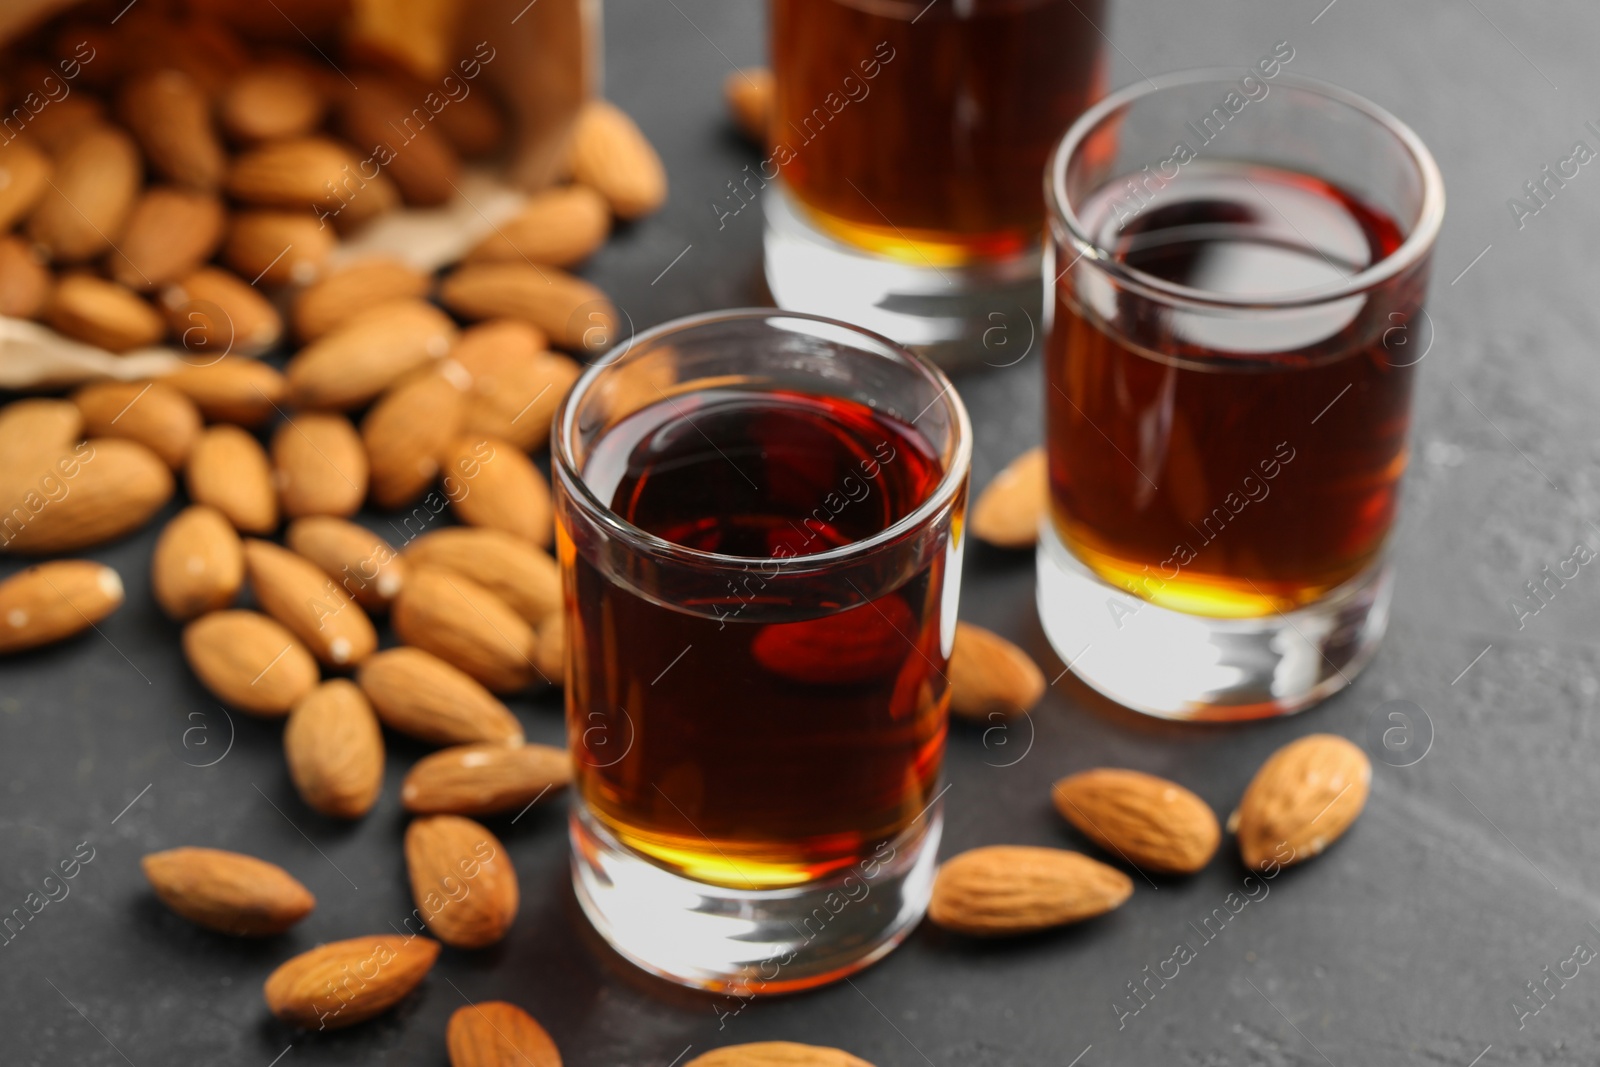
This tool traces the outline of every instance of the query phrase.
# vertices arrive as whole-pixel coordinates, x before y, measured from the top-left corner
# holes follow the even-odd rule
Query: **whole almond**
[[[442,464],[446,480],[445,487],[455,514],[465,524],[501,530],[547,548],[553,540],[553,506],[548,485],[526,454],[504,440],[480,436],[461,437],[444,452]]]
[[[724,80],[724,95],[730,111],[739,130],[756,145],[763,147],[767,145],[774,107],[775,79],[769,68],[744,68],[730,73]]]
[[[1051,795],[1057,811],[1093,841],[1139,868],[1166,873],[1193,873],[1204,867],[1214,855],[1220,839],[1220,827],[1210,807],[1196,795],[1171,781],[1131,770],[1101,768],[1082,772],[1057,781]]]
[[[87,436],[124,438],[142,443],[175,469],[181,467],[202,430],[201,416],[195,405],[181,392],[160,382],[122,382],[107,381],[88,384],[73,394],[73,400],[83,414],[85,430]]]
[[[39,476],[53,467],[63,454],[71,452],[83,435],[82,413],[72,401],[46,398],[25,398],[0,407],[0,501],[0,510],[9,512],[19,493],[38,488]]]
[[[561,570],[553,557],[528,541],[496,529],[453,527],[427,533],[409,543],[404,551],[405,560],[413,566],[435,567],[469,578],[496,595],[528,623],[536,625],[562,608]]]
[[[283,512],[289,519],[314,515],[349,516],[357,511],[366,495],[368,476],[367,454],[354,427],[344,415],[332,413],[310,412],[293,415],[276,429],[270,445]]]
[[[632,119],[613,104],[600,100],[593,100],[584,105],[575,124],[570,151],[571,172],[578,183],[592,187],[604,197],[616,215],[626,219],[638,218],[657,209],[666,201],[667,177],[659,156]]]
[[[287,629],[264,615],[244,610],[226,610],[209,613],[188,624],[183,633],[182,645],[191,668],[207,689],[225,703],[262,717],[283,717],[319,683],[318,667],[310,653]]]
[[[572,779],[571,762],[567,751],[534,743],[513,746],[497,743],[476,743],[447,748],[420,759],[407,774],[402,785],[401,798],[407,811],[420,814],[448,814],[478,816],[522,810],[537,801],[566,787]]]
[[[561,687],[566,685],[568,676],[566,626],[564,612],[556,611],[546,617],[536,628],[537,643],[534,658],[535,665],[551,684]]]
[[[399,300],[421,298],[427,294],[430,281],[427,275],[398,260],[380,258],[362,261],[329,273],[303,290],[294,300],[292,318],[296,335],[303,341],[311,341],[323,336],[350,319],[377,305]]]
[[[559,1052],[550,1036],[528,1013],[504,1001],[481,1001],[463,1006],[452,1014],[447,1027],[447,1045],[451,1067],[562,1067]]]
[[[223,239],[225,220],[221,201],[213,194],[177,187],[154,187],[147,189],[132,208],[123,233],[107,260],[111,278],[133,290],[154,290],[195,270],[216,252]]]
[[[505,143],[507,123],[498,106],[486,93],[472,93],[463,98],[454,100],[435,117],[440,130],[464,157],[471,158],[490,154]]]
[[[124,600],[123,585],[116,571],[97,562],[78,560],[60,560],[39,564],[0,581],[0,655],[50,644],[91,628],[118,608]]]
[[[1262,765],[1250,783],[1228,827],[1235,832],[1245,866],[1259,870],[1295,864],[1319,855],[1352,825],[1363,809],[1370,789],[1371,763],[1364,751],[1346,739],[1332,734],[1310,734],[1279,749]]]
[[[286,542],[292,550],[315,564],[363,607],[369,610],[385,610],[402,587],[408,565],[385,540],[363,527],[342,519],[320,516],[297,519],[286,530]]]
[[[186,467],[186,484],[190,497],[196,502],[214,506],[242,533],[269,534],[277,528],[279,517],[270,464],[266,453],[254,436],[235,426],[218,424],[204,431],[191,450]]]
[[[260,291],[237,276],[221,268],[203,267],[179,278],[161,292],[161,303],[173,336],[192,359],[221,358],[228,355],[255,356],[272,348],[282,336],[282,320],[277,310]]]
[[[252,427],[261,425],[274,416],[287,401],[287,382],[275,368],[251,359],[229,357],[182,368],[163,378],[163,383],[185,394],[196,404],[206,419]]]
[[[321,120],[325,103],[313,80],[305,72],[285,64],[265,64],[245,70],[230,83],[218,103],[218,116],[224,131],[236,141],[250,143],[303,136],[313,131]]]
[[[727,1046],[709,1051],[687,1062],[683,1067],[873,1067],[870,1063],[841,1050],[835,1048],[780,1041],[769,1041]]]
[[[27,233],[57,263],[80,263],[102,254],[120,237],[140,189],[141,169],[138,151],[126,133],[108,126],[96,126],[75,139],[57,160],[50,188],[39,199],[28,217]]]
[[[272,142],[247,150],[235,159],[228,171],[226,183],[229,194],[242,202],[264,207],[304,209],[309,207],[336,208],[342,203],[337,192],[348,178],[357,175],[362,158],[347,145],[324,137],[311,136]]]
[[[55,100],[35,114],[26,129],[26,138],[58,162],[77,140],[92,129],[103,128],[108,125],[105,106],[99,98],[82,93],[73,93],[68,96]],[[39,88],[38,97],[46,96],[41,81],[35,80],[33,84]]]
[[[963,717],[983,721],[997,716],[1003,718],[1024,714],[1037,704],[1046,689],[1046,681],[1040,669],[1022,649],[991,631],[963,622],[958,622],[947,673],[950,684],[950,712]]]
[[[554,413],[583,369],[571,358],[543,351],[541,334],[530,324],[514,320],[500,320],[476,326],[463,333],[450,357],[470,374],[471,384],[463,417],[464,432],[502,437],[524,451],[538,451],[548,445]]]
[[[989,846],[964,852],[943,863],[937,873],[928,912],[929,920],[944,928],[972,936],[1007,936],[1037,931],[1098,916],[1119,907],[1132,893],[1132,881],[1121,872],[1076,852],[1032,846]]]
[[[287,374],[292,398],[303,407],[346,410],[364,405],[408,374],[445,356],[456,337],[456,328],[438,308],[420,300],[400,300],[374,307],[351,319],[303,349],[288,365]]]
[[[532,660],[536,645],[536,632],[501,600],[475,581],[437,568],[413,567],[392,607],[391,622],[402,642],[430,652],[465,672],[494,692],[514,692],[525,688],[540,676]]]
[[[466,399],[460,383],[465,374],[447,360],[439,366],[439,373],[419,374],[395,387],[376,402],[362,422],[361,433],[370,466],[373,499],[384,508],[398,508],[413,502],[439,477],[441,457],[458,434]]]
[[[31,210],[48,188],[53,165],[45,153],[25,140],[14,140],[0,149],[0,231],[8,231]]]
[[[467,262],[523,262],[567,268],[583,261],[604,244],[611,227],[611,213],[605,199],[593,189],[582,185],[573,185],[532,195],[517,215],[499,225],[466,255]]]
[[[265,983],[264,996],[271,1013],[282,1021],[307,1030],[337,1029],[365,1021],[391,1008],[413,990],[431,969],[441,948],[438,942],[418,936],[375,935],[324,944],[290,959],[275,970]]]
[[[51,326],[68,337],[118,353],[155,344],[166,334],[166,323],[155,308],[132,291],[117,283],[86,274],[74,273],[61,278],[52,293],[45,309],[45,318]]]
[[[151,560],[151,584],[154,597],[167,616],[177,621],[186,621],[204,613],[224,609],[234,602],[243,581],[242,543],[233,527],[218,510],[198,503],[187,508],[172,519],[159,537]]]
[[[551,267],[538,267],[520,261],[514,262],[468,264],[444,278],[438,295],[447,308],[466,319],[514,318],[530,322],[560,347],[571,352],[599,354],[617,340],[619,319],[616,309],[603,292],[590,283]]]
[[[314,810],[334,818],[355,819],[364,816],[376,802],[383,782],[384,748],[379,722],[366,698],[355,684],[345,679],[333,679],[313,690],[293,708],[284,730],[283,743],[290,775],[302,799]]]
[[[244,854],[216,849],[187,847],[147,854],[141,860],[142,869],[158,897],[175,913],[201,926],[229,935],[259,937],[280,934],[302,920],[316,906],[314,896],[298,881],[279,866]]]
[[[315,564],[271,542],[253,539],[244,542],[245,568],[251,587],[263,610],[300,638],[323,664],[336,667],[358,664],[376,649],[377,637],[369,618],[347,593]]]
[[[1040,526],[1048,506],[1047,459],[1044,448],[1034,448],[1017,457],[994,478],[979,496],[972,512],[971,525],[973,534],[984,541],[1002,548],[1026,548],[1037,543]]]
[[[119,114],[138,140],[153,169],[177,184],[208,191],[218,188],[227,160],[210,118],[210,105],[204,89],[187,74],[177,70],[164,69],[136,76],[124,87],[119,102]]]
[[[0,315],[13,318],[29,319],[41,317],[48,306],[54,280],[33,245],[15,236],[0,236]]]
[[[164,462],[149,449],[131,440],[94,438],[59,456],[50,469],[51,484],[41,483],[14,500],[0,524],[0,549],[23,554],[59,554],[111,541],[142,527],[170,498],[175,488],[172,474]]]
[[[414,901],[421,916],[433,934],[446,944],[463,948],[479,948],[501,940],[514,922],[520,902],[517,875],[503,844],[481,824],[455,815],[430,815],[413,819],[405,834],[405,854]]]
[[[261,210],[238,212],[233,216],[222,252],[222,260],[248,282],[273,286],[310,283],[316,279],[338,242],[337,232],[307,212]]]
[[[519,746],[523,741],[522,728],[510,711],[473,678],[430,653],[416,648],[397,648],[373,654],[361,667],[356,678],[383,723],[391,729],[428,743],[447,745],[480,742]]]
[[[379,82],[362,86],[362,91],[346,95],[340,114],[343,134],[365,155],[387,160],[383,169],[408,204],[423,206],[441,205],[455,196],[460,179],[461,162],[453,146],[432,123],[418,124],[413,117],[413,105]]]

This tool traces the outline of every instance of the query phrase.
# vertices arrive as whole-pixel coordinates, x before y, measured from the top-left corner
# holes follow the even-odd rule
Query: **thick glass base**
[[[796,991],[840,979],[883,957],[907,936],[925,912],[930,895],[942,825],[942,805],[937,802],[904,833],[846,871],[805,887],[781,890],[747,891],[698,883],[658,867],[623,846],[578,804],[570,820],[575,894],[595,928],[620,954],[647,971],[681,984],[742,997]]]
[[[779,181],[764,192],[766,280],[772,297],[779,308],[829,316],[875,332],[920,352],[945,369],[1012,365],[1042,342],[1041,254],[1038,245],[1009,259],[942,266],[891,258],[847,245],[810,223]]]
[[[1380,562],[1315,603],[1291,612],[1250,619],[1221,619],[1178,612],[1143,601],[1101,579],[1073,556],[1046,521],[1037,554],[1037,604],[1043,627],[1056,652],[1085,683],[1121,705],[1155,716],[1181,720],[1234,721],[1290,714],[1315,705],[1349,683],[1374,655],[1387,625],[1392,582],[1389,568]]]

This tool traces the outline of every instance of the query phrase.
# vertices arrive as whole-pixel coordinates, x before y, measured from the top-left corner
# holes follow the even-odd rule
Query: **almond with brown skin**
[[[1001,845],[972,849],[944,862],[937,873],[928,912],[929,920],[946,929],[974,936],[1010,936],[1073,923],[1109,912],[1122,904],[1132,893],[1132,882],[1125,874],[1079,853],[1052,848]]]
[[[724,96],[738,129],[757,146],[766,147],[774,108],[775,80],[769,68],[744,68],[730,73],[724,80]]]
[[[402,785],[401,800],[407,811],[420,814],[447,814],[481,816],[522,810],[540,799],[559,793],[572,779],[571,761],[566,750],[535,744],[509,746],[499,743],[477,743],[448,748],[425,757],[412,766]]]
[[[0,544],[7,538],[3,524],[20,496],[30,491],[41,492],[40,478],[58,464],[65,454],[70,453],[83,435],[82,413],[68,400],[29,398],[15,401],[0,407],[0,510],[8,514],[0,516]]]
[[[48,188],[53,166],[46,154],[25,140],[14,140],[0,149],[0,231],[8,231],[31,210]]]
[[[348,516],[356,512],[367,494],[368,470],[366,452],[353,424],[342,414],[315,412],[298,413],[279,425],[272,438],[271,450],[283,513],[291,519],[314,515]]]
[[[780,1041],[770,1041],[728,1046],[709,1051],[687,1062],[683,1067],[873,1067],[870,1063],[841,1050],[835,1048]]]
[[[86,274],[73,273],[61,278],[51,294],[45,310],[46,321],[54,328],[68,337],[118,353],[155,344],[166,334],[166,324],[158,311],[135,293],[117,283]]]
[[[506,693],[522,690],[540,677],[532,660],[537,641],[534,630],[489,590],[465,577],[433,567],[413,567],[392,607],[391,620],[396,634],[407,644],[423,649],[466,672],[492,691]]]
[[[374,404],[361,424],[361,433],[370,465],[373,500],[385,508],[399,508],[417,499],[439,477],[441,456],[457,437],[466,400],[461,384],[465,374],[448,359],[440,364],[437,373],[420,373],[394,387]]]
[[[315,564],[363,607],[369,610],[386,610],[403,585],[407,566],[396,550],[379,536],[356,524],[342,519],[320,516],[297,519],[287,528],[285,541],[292,550]]]
[[[461,437],[444,452],[442,464],[452,508],[459,519],[469,525],[501,530],[545,548],[553,541],[553,506],[548,485],[526,454],[504,440],[480,436]]]
[[[218,102],[218,114],[223,130],[237,142],[252,143],[304,136],[314,131],[322,118],[325,102],[315,83],[305,72],[287,64],[264,64],[247,69],[231,82]]]
[[[14,318],[31,319],[41,317],[48,306],[54,280],[33,246],[16,236],[0,236],[0,315]]]
[[[19,554],[58,554],[108,542],[142,527],[170,498],[175,488],[172,473],[161,459],[143,445],[127,440],[101,438],[89,440],[58,456],[50,466],[50,475],[58,480],[48,485],[37,480],[11,501],[10,509],[0,521],[0,548]]]
[[[357,819],[369,812],[381,791],[385,751],[378,721],[365,696],[355,684],[344,678],[323,683],[299,702],[292,711],[285,728],[283,742],[290,775],[302,799],[315,811],[336,818]]]
[[[405,263],[390,259],[371,259],[331,272],[305,289],[295,297],[292,314],[295,333],[302,341],[309,342],[323,336],[350,319],[375,306],[398,300],[423,298],[427,293],[431,281],[428,276]]]
[[[418,648],[396,648],[377,653],[363,663],[356,678],[384,725],[401,733],[431,744],[452,745],[481,742],[511,745],[523,744],[523,729],[509,710],[473,678],[437,657]]]
[[[40,196],[28,218],[27,232],[54,263],[79,263],[100,256],[120,237],[140,189],[141,169],[138,151],[126,133],[108,126],[96,126],[77,137],[58,158],[49,189]]]
[[[363,1022],[393,1007],[416,987],[431,969],[441,948],[438,942],[418,936],[376,935],[323,944],[289,960],[277,968],[264,984],[264,997],[271,1013],[282,1021],[307,1030],[337,1029]]]
[[[307,212],[281,211],[243,211],[233,215],[221,256],[224,262],[249,283],[273,286],[310,283],[316,279],[338,242],[337,232]]]
[[[522,262],[568,268],[583,261],[604,244],[611,228],[611,213],[605,199],[593,189],[583,185],[574,185],[533,194],[517,215],[499,225],[466,255],[466,262]]]
[[[205,687],[223,702],[248,713],[271,718],[284,717],[320,681],[316,662],[302,643],[276,621],[253,611],[226,610],[209,613],[188,624],[183,633],[182,645],[191,668]]]
[[[578,183],[592,187],[606,199],[615,214],[622,218],[633,219],[653,212],[665,202],[667,194],[667,176],[659,156],[632,119],[613,104],[600,100],[593,100],[584,105],[575,124],[570,150],[570,160],[573,177]]]
[[[592,284],[553,267],[539,267],[520,262],[467,264],[446,277],[440,286],[439,297],[446,307],[467,320],[502,318],[522,319],[534,325],[558,346],[570,352],[599,354],[616,341],[619,318],[616,309],[604,293]]]
[[[60,560],[39,564],[0,581],[0,655],[51,644],[90,628],[120,607],[125,595],[118,572],[97,562],[78,560]]]
[[[160,382],[106,382],[92,383],[79,389],[71,398],[83,414],[85,434],[89,436],[126,438],[141,443],[161,457],[172,468],[181,468],[202,430],[201,416],[195,405],[182,393]]]
[[[369,618],[347,593],[315,564],[271,542],[251,538],[244,543],[245,566],[250,585],[263,610],[300,638],[324,664],[338,668],[358,664],[377,648],[377,636]]]
[[[1171,781],[1131,770],[1102,768],[1081,772],[1057,781],[1051,795],[1057,811],[1089,838],[1140,869],[1185,875],[1202,869],[1214,855],[1220,840],[1220,827],[1210,807],[1196,795]]]
[[[568,673],[565,613],[559,610],[547,616],[536,628],[537,641],[534,659],[535,665],[551,684],[560,687],[565,687]]]
[[[962,717],[982,721],[1024,714],[1037,704],[1046,689],[1046,681],[1040,669],[1022,649],[991,631],[963,622],[958,622],[947,674],[951,688],[950,711]]]
[[[214,506],[242,533],[269,534],[276,530],[279,519],[277,500],[267,454],[255,437],[236,426],[218,425],[204,431],[191,450],[186,467],[186,486],[193,501]]]
[[[514,320],[497,320],[464,331],[450,357],[464,368],[472,378],[462,424],[466,432],[504,438],[524,451],[538,451],[548,445],[553,415],[583,368],[568,357],[544,351],[542,335],[530,324]]]
[[[561,569],[553,557],[528,541],[496,529],[459,527],[437,530],[415,539],[404,549],[405,560],[413,566],[436,567],[469,578],[496,595],[529,624],[537,625],[562,607]]]
[[[433,934],[446,944],[462,948],[480,948],[502,939],[514,921],[521,901],[516,873],[503,844],[488,830],[473,820],[451,815],[432,815],[415,818],[407,828],[404,847],[413,897],[420,915]]]
[[[444,204],[454,196],[460,180],[461,162],[451,142],[431,123],[418,125],[412,115],[413,105],[380,82],[364,85],[361,91],[347,95],[340,109],[342,132],[361,153],[381,159],[389,156],[383,172],[394,182],[407,204],[429,206]]]
[[[153,169],[174,183],[201,190],[215,190],[221,182],[226,164],[226,156],[211,121],[210,104],[204,89],[189,75],[174,69],[163,69],[135,76],[123,89],[119,101],[119,115],[138,140]]]
[[[152,291],[195,270],[216,252],[224,235],[225,219],[221,201],[213,194],[177,187],[156,187],[148,188],[132,208],[124,232],[106,261],[113,279],[133,290]]]
[[[57,162],[78,139],[91,130],[108,126],[105,106],[98,98],[81,93],[73,93],[52,102],[37,113],[26,128],[26,140],[33,143]],[[38,96],[48,95],[41,91]]]
[[[242,545],[237,533],[220,512],[206,505],[197,504],[186,508],[171,520],[158,539],[151,561],[151,584],[154,597],[168,617],[178,621],[185,621],[207,612],[221,610],[233,603],[242,584],[244,571]]]
[[[161,293],[161,303],[175,341],[196,363],[229,355],[256,356],[272,348],[282,336],[282,320],[277,310],[260,291],[237,276],[221,268],[203,267],[179,278]]]
[[[1244,865],[1257,871],[1291,865],[1317,856],[1347,831],[1363,810],[1370,788],[1371,765],[1366,753],[1347,739],[1331,734],[1310,734],[1279,749],[1256,772],[1228,826],[1237,836]]]
[[[1016,458],[996,476],[979,496],[972,512],[971,525],[973,534],[984,541],[1002,548],[1026,548],[1037,544],[1039,529],[1048,507],[1047,458],[1043,448],[1034,448]]]
[[[303,919],[316,906],[314,897],[302,884],[277,865],[243,854],[216,849],[187,847],[147,854],[141,860],[142,869],[158,897],[175,913],[203,927],[234,936],[262,937],[282,933]]]
[[[287,382],[275,368],[251,359],[229,357],[184,367],[162,379],[163,383],[185,394],[196,404],[207,420],[253,427],[261,425],[276,415],[287,400]]]
[[[547,1032],[526,1012],[512,1004],[501,1001],[482,1001],[457,1008],[447,1025],[447,1045],[451,1067],[562,1067],[560,1054]]]
[[[226,190],[236,199],[255,206],[304,210],[310,207],[337,208],[342,202],[337,192],[351,176],[357,176],[362,158],[347,145],[324,137],[311,136],[272,142],[250,149],[235,158],[227,173]]]
[[[419,300],[400,300],[374,307],[351,319],[302,350],[288,365],[287,374],[292,398],[303,407],[346,410],[364,405],[408,374],[445,356],[456,338],[455,325],[437,307]]]

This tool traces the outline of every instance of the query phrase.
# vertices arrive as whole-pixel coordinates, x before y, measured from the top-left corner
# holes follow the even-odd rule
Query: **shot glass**
[[[599,933],[629,961],[675,982],[745,996],[813,986],[846,975],[891,951],[926,910],[942,821],[938,795],[948,710],[947,661],[954,635],[970,446],[969,422],[960,400],[937,369],[885,338],[831,320],[767,309],[713,313],[660,325],[584,372],[565,401],[552,432],[559,555],[565,582],[568,732],[577,788],[570,826],[576,895]]]
[[[1373,656],[1387,624],[1391,582],[1385,555],[1406,462],[1414,378],[1433,337],[1422,303],[1445,197],[1437,166],[1418,137],[1390,114],[1357,95],[1262,64],[1248,73],[1204,71],[1172,75],[1116,93],[1084,114],[1062,138],[1045,176],[1052,232],[1047,268],[1046,390],[1050,504],[1038,556],[1038,605],[1052,645],[1082,680],[1119,703],[1160,717],[1244,720],[1300,711],[1347,684]]]

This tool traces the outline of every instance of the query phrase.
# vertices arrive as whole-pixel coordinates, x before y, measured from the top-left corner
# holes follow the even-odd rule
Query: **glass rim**
[[[1089,108],[1074,121],[1053,150],[1045,174],[1045,194],[1053,227],[1063,227],[1078,252],[1073,264],[1084,259],[1125,284],[1171,302],[1210,308],[1274,310],[1317,306],[1365,293],[1419,262],[1431,250],[1442,225],[1445,203],[1443,180],[1436,162],[1419,135],[1392,113],[1361,95],[1324,80],[1283,72],[1272,80],[1278,85],[1290,87],[1340,103],[1374,121],[1393,136],[1414,165],[1422,184],[1422,200],[1415,225],[1400,246],[1378,261],[1340,281],[1279,294],[1227,294],[1169,282],[1117,261],[1087,234],[1066,193],[1066,168],[1090,133],[1114,113],[1142,99],[1175,88],[1214,82],[1231,86],[1239,82],[1239,71],[1231,68],[1201,68],[1160,75],[1115,91]]]
[[[775,565],[782,571],[805,570],[845,563],[869,554],[923,526],[948,505],[967,479],[972,451],[972,429],[965,405],[945,374],[925,357],[871,330],[824,316],[775,308],[738,308],[699,313],[669,320],[633,336],[586,367],[565,396],[553,422],[551,446],[552,467],[576,490],[572,498],[607,530],[656,556],[704,566],[745,570],[754,565]],[[875,534],[823,552],[785,557],[740,556],[691,548],[655,535],[623,518],[596,496],[574,460],[570,446],[576,432],[577,411],[581,400],[604,373],[638,348],[712,325],[741,321],[755,322],[773,319],[799,320],[841,329],[872,343],[886,357],[904,362],[939,390],[922,414],[942,401],[952,416],[953,454],[939,481],[914,509]]]

